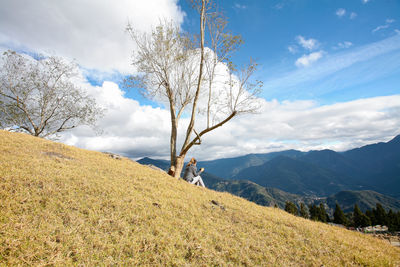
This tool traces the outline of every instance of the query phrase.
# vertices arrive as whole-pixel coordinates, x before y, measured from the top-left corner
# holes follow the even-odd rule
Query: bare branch
[[[196,136],[191,142],[187,144],[187,146],[182,149],[180,155],[181,156],[186,155],[189,149],[198,142],[203,135],[217,128],[222,126],[227,122],[237,115],[237,113],[236,112],[232,112],[229,116],[222,121],[215,125],[211,127],[205,129]]]

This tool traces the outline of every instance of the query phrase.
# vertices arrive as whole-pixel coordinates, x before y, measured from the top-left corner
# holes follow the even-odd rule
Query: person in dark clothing
[[[198,172],[197,170],[196,163],[197,165],[197,160],[194,158],[192,158],[186,166],[183,178],[185,180],[192,184],[198,185],[204,187],[205,187],[204,183],[200,175],[204,170],[204,168],[201,168]]]

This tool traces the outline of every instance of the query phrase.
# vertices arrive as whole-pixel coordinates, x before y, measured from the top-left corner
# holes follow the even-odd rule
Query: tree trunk
[[[180,156],[187,153],[182,153],[183,150],[187,150],[186,148],[190,141],[195,122],[195,116],[197,111],[197,104],[199,96],[203,77],[204,57],[204,42],[205,20],[205,7],[206,3],[205,0],[202,0],[202,4],[200,16],[200,60],[199,73],[196,92],[193,101],[191,117],[191,119],[187,129],[186,134],[185,140],[182,146]]]
[[[184,163],[185,155],[181,155],[181,156],[176,157],[175,172],[174,177],[176,178],[180,178],[180,175],[184,166]]]
[[[177,133],[178,121],[175,114],[175,105],[170,88],[167,86],[166,88],[168,92],[169,96],[170,111],[171,121],[171,126],[170,147],[170,171],[175,171],[171,169],[176,166],[176,157],[177,151],[176,153]]]
[[[180,154],[176,159],[175,164],[175,172],[174,177],[179,178],[182,171],[187,150],[187,147],[190,142],[191,134],[193,130],[195,121],[195,115],[197,111],[197,103],[199,96],[203,76],[204,56],[204,42],[205,20],[205,9],[206,1],[202,0],[202,3],[200,17],[200,61],[198,81],[195,96],[193,100],[191,119],[187,129],[185,140],[182,147]]]
[[[177,131],[177,123],[175,118],[172,118],[171,121],[172,127],[171,125],[171,129],[170,148],[170,165],[171,167],[176,165],[176,153],[177,155],[176,149]]]

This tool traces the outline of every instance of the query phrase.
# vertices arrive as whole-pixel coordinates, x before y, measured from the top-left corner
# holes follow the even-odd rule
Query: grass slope
[[[130,265],[205,266],[270,266],[341,266],[345,265],[386,266],[397,266],[400,262],[400,250],[372,237],[292,216],[278,209],[263,207],[229,194],[196,187],[185,182],[176,180],[160,172],[126,159],[119,160],[113,159],[104,154],[80,149],[25,135],[0,131],[0,265],[52,265],[57,266],[72,265],[95,266],[113,265],[124,266]],[[224,208],[211,204],[211,199],[219,202]]]

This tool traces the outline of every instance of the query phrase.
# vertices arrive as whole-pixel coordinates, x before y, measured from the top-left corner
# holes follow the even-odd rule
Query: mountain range
[[[325,150],[304,152],[292,150],[262,154],[251,154],[238,157],[198,162],[198,167],[203,167],[208,171],[202,174],[203,179],[207,187],[219,191],[226,191],[262,205],[270,206],[277,205],[282,208],[286,201],[312,203],[316,201],[325,201],[329,207],[334,206],[337,201],[345,211],[351,211],[356,202],[362,210],[372,209],[378,201],[387,209],[400,210],[400,135],[388,142],[369,145],[343,152],[337,152],[330,150]],[[151,164],[166,170],[169,166],[169,161],[144,158],[137,162],[144,164]]]
[[[222,159],[211,161],[199,162],[198,166],[205,167],[208,172],[225,179],[244,180],[252,181],[262,186],[273,187],[295,194],[326,197],[341,190],[373,190],[400,199],[400,135],[386,143],[381,143],[369,145],[343,152],[337,152],[330,150],[303,152],[292,150],[263,154],[252,154],[236,158]]]

